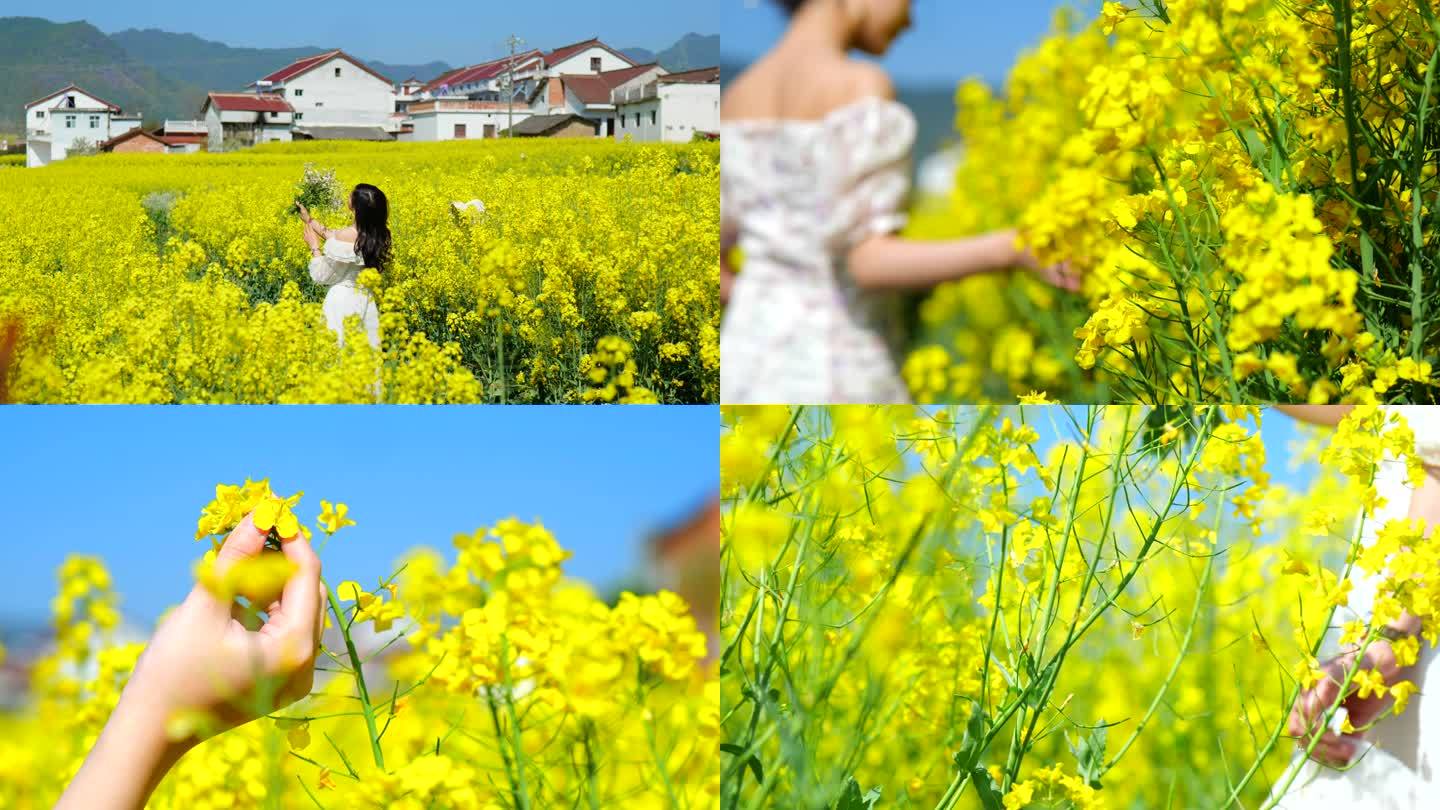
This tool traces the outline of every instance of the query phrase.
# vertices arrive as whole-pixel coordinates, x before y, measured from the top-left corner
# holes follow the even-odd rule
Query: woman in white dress
[[[349,207],[353,214],[352,225],[330,231],[314,220],[302,204],[297,204],[304,226],[304,238],[311,251],[310,274],[315,283],[329,288],[323,306],[327,324],[343,343],[345,318],[352,315],[358,317],[371,345],[380,348],[378,310],[372,297],[356,283],[360,272],[368,267],[384,271],[390,260],[391,236],[388,227],[388,202],[382,191],[373,185],[359,183],[349,197]]]
[[[1074,289],[1075,281],[1064,266],[1041,268],[1029,254],[1016,248],[1013,230],[947,242],[909,241],[894,235],[902,226],[917,124],[911,112],[896,101],[888,76],[875,64],[850,57],[853,50],[882,55],[909,24],[910,0],[778,0],[792,19],[780,43],[733,82],[722,103],[722,296],[729,300],[721,335],[722,401],[729,403],[812,403],[905,402],[910,400],[894,359],[899,344],[892,292],[925,288],[978,273],[1027,268],[1051,283]],[[732,275],[723,258],[737,243],[745,255],[744,273]]]
[[[1417,662],[1401,668],[1388,641],[1382,637],[1367,648],[1361,669],[1377,668],[1389,685],[1406,679],[1420,688],[1403,714],[1387,716],[1362,733],[1342,734],[1335,728],[1319,729],[1325,710],[1339,694],[1339,682],[1356,657],[1355,650],[1339,650],[1333,627],[1323,668],[1336,680],[1324,679],[1298,698],[1289,719],[1288,732],[1304,747],[1315,730],[1320,734],[1310,762],[1301,762],[1298,750],[1292,768],[1300,769],[1292,783],[1289,770],[1276,784],[1277,793],[1287,782],[1291,784],[1275,806],[1284,810],[1335,810],[1340,807],[1392,810],[1437,806],[1440,787],[1440,667],[1435,650],[1422,640]],[[1410,487],[1403,461],[1385,461],[1377,472],[1376,488],[1386,503],[1365,525],[1361,543],[1369,545],[1388,520],[1410,517],[1440,526],[1440,407],[1396,407],[1415,434],[1416,452],[1427,471],[1420,489]],[[1353,568],[1350,578],[1353,586],[1348,605],[1337,612],[1336,625],[1353,619],[1368,620],[1375,593],[1374,573]],[[1340,704],[1353,727],[1368,726],[1395,702],[1388,694],[1361,699],[1353,693]],[[1298,418],[1321,424],[1337,424],[1347,408],[1340,406],[1280,406]],[[1396,639],[1419,634],[1420,620],[1407,613],[1381,631]]]

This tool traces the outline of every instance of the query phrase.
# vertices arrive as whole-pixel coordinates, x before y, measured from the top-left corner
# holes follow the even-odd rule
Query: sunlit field
[[[11,397],[25,402],[473,402],[514,403],[625,402],[702,403],[719,399],[718,315],[719,159],[716,145],[671,146],[520,139],[444,144],[277,144],[226,154],[75,157],[40,169],[5,169],[0,198],[8,222],[0,238],[0,322],[22,328],[17,362],[9,372]],[[326,326],[321,309],[325,289],[311,283],[300,221],[289,209],[306,164],[334,171],[344,192],[360,181],[379,186],[390,198],[393,267],[361,276],[380,309],[381,349],[375,352],[363,338],[341,342]],[[332,228],[349,224],[344,205],[314,214]],[[473,200],[484,204],[461,212],[452,203]]]

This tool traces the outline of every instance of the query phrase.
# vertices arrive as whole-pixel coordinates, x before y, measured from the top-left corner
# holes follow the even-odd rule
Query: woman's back
[[[737,81],[722,107],[722,215],[746,257],[722,330],[722,396],[727,402],[834,401],[904,401],[906,393],[895,368],[887,298],[859,291],[846,273],[843,260],[849,249],[872,235],[895,232],[905,223],[902,208],[909,186],[909,162],[916,126],[909,111],[889,98],[889,83],[873,77],[850,83],[844,79],[879,70],[860,63],[820,58],[809,64],[776,51]]]

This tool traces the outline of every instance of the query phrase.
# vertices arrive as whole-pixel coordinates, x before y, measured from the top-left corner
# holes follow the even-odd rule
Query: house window
[[[90,115],[89,118],[89,128],[94,129],[98,129],[100,126],[100,116],[96,115]]]
[[[493,124],[485,124],[483,131],[483,138],[496,138],[496,126]]]
[[[303,113],[297,112],[294,117],[296,121],[302,120],[303,118]]]
[[[341,68],[337,66],[334,70],[334,76],[338,78],[339,77],[341,76]]]
[[[297,87],[294,91],[294,96],[298,98],[303,96],[303,89]]]
[[[635,120],[634,125],[638,128],[640,125],[641,114],[637,111],[634,116]]]
[[[277,118],[277,112],[273,111],[269,111],[269,118],[273,120],[273,119]]]
[[[35,113],[35,117],[38,119],[43,119],[45,115],[44,110],[37,110]]]
[[[602,59],[598,57],[594,57],[590,59],[591,71],[594,72],[601,72]]]
[[[651,125],[656,125],[657,121],[657,111],[653,110],[650,111]]]
[[[65,115],[65,127],[71,129],[75,128],[77,116],[73,115]]]
[[[323,107],[323,102],[316,102],[314,106],[317,108],[319,108]]]
[[[66,102],[65,107],[69,108],[73,108],[76,106],[75,99],[73,95],[66,97]]]
[[[466,139],[467,125],[465,124],[454,124],[454,139]]]

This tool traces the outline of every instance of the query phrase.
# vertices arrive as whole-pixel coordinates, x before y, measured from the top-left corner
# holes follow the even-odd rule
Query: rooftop
[[[272,94],[226,93],[213,92],[208,94],[206,105],[213,104],[217,108],[223,111],[281,112],[293,113],[293,108],[283,97]]]
[[[560,77],[564,84],[581,100],[588,104],[611,104],[611,93],[615,88],[628,81],[652,71],[664,71],[656,62],[645,65],[640,65],[594,74],[565,74]]]
[[[339,49],[335,49],[326,52],[302,58],[262,78],[258,82],[268,82],[272,84],[283,83],[293,78],[309,71],[337,57],[344,59],[387,83],[393,84],[390,79],[377,72],[354,57]]]

